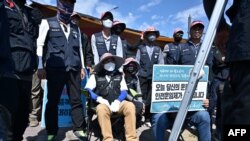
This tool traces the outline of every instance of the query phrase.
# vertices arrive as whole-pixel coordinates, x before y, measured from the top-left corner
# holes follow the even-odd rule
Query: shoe
[[[48,135],[47,137],[47,141],[55,141],[56,135]]]
[[[37,127],[39,124],[38,120],[35,118],[29,118],[29,123],[30,121],[29,126],[32,127]]]
[[[145,122],[145,124],[147,127],[151,127],[151,123],[149,122]]]
[[[75,131],[73,132],[76,137],[82,141],[87,141],[87,134],[82,130],[78,130],[80,131]]]

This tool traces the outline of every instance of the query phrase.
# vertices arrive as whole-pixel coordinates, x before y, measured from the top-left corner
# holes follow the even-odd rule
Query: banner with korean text
[[[151,109],[151,113],[177,112],[180,106],[182,100],[190,77],[190,73],[193,69],[193,65],[154,65],[153,70],[152,86]],[[193,97],[191,103],[189,107],[189,111],[193,111],[204,110],[203,106],[203,100],[206,99],[207,91],[208,80],[209,70],[208,66],[204,66],[203,70],[204,70],[205,74],[199,81],[197,85],[197,87],[193,95]]]

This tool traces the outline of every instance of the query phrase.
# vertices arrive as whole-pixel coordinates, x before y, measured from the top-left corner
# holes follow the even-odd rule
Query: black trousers
[[[145,111],[144,115],[146,120],[150,120],[151,119],[151,115],[150,110],[151,102],[152,86],[152,79],[148,79],[145,77],[139,77],[140,85],[142,94],[142,98],[145,105]]]
[[[230,77],[229,81],[225,83],[224,93],[222,97],[222,121],[226,124],[239,124],[250,125],[250,66],[250,61],[241,61],[231,64],[230,69]]]
[[[0,92],[1,90],[0,98],[0,104],[4,106],[10,111],[12,120],[12,128],[11,130],[13,134],[13,136],[12,140],[15,141],[20,141],[23,139],[23,135],[28,124],[29,111],[30,105],[29,107],[30,101],[31,91],[32,81],[22,80],[4,77],[5,78],[0,78]]]
[[[48,70],[46,71],[47,79],[47,89],[48,87],[47,101],[45,113],[45,122],[46,126],[47,134],[51,134],[56,135],[58,130],[58,106],[61,95],[63,89],[65,84],[66,84],[68,96],[69,96],[69,100],[71,105],[71,113],[73,125],[73,129],[74,131],[78,130],[82,130],[86,127],[86,123],[84,119],[83,108],[83,107],[81,99],[81,94],[80,90],[81,84],[80,71],[71,71],[67,72],[63,71]]]

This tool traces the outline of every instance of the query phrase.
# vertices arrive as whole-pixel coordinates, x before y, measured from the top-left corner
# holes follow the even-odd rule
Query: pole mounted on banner
[[[214,9],[208,26],[207,33],[206,33],[197,58],[195,62],[193,70],[191,73],[190,77],[180,108],[178,112],[168,141],[177,141],[178,138],[183,124],[186,117],[187,112],[192,99],[192,96],[194,92],[198,82],[198,78],[200,71],[203,67],[205,63],[211,48],[216,32],[218,25],[225,8],[227,1],[228,0],[217,0]]]

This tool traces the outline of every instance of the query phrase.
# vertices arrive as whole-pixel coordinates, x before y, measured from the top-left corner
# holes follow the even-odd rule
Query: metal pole
[[[191,18],[192,20],[191,15],[189,15],[188,20],[188,38],[190,38],[190,32],[191,20]]]
[[[111,11],[110,12],[119,8],[118,6],[114,7],[111,9],[107,11]]]
[[[196,86],[198,82],[198,76],[200,71],[203,67],[205,63],[215,36],[215,35],[219,22],[224,11],[227,0],[217,0],[211,17],[209,25],[199,52],[192,72],[183,99],[172,129],[170,136],[168,141],[177,141],[178,138],[183,124],[186,117],[187,112],[192,99],[192,96],[195,90]]]

